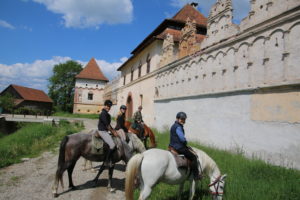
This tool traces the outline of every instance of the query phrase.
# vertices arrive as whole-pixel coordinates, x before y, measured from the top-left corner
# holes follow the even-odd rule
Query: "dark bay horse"
[[[66,169],[68,172],[69,188],[73,189],[77,188],[73,185],[72,175],[75,165],[77,161],[81,156],[88,160],[93,161],[101,162],[105,160],[109,147],[106,143],[104,143],[103,150],[100,154],[93,151],[92,144],[92,138],[95,131],[94,129],[87,134],[85,133],[78,133],[66,136],[64,138],[61,142],[59,152],[58,165],[52,190],[53,196],[57,198],[58,194],[57,192],[59,183],[60,181],[63,188],[63,174]],[[146,150],[143,144],[138,137],[134,134],[128,134],[130,140],[127,146],[118,138],[114,139],[117,149],[114,153],[112,158],[113,164],[112,166],[108,166],[109,170],[108,188],[111,188],[111,184],[114,167],[114,164],[122,160],[127,162],[133,154],[134,151],[138,152],[142,152]],[[104,163],[101,166],[97,175],[94,180],[96,186],[98,179],[100,175],[106,167]]]
[[[156,143],[155,136],[152,130],[145,124],[144,125],[144,140],[142,140],[145,146],[146,149],[147,147],[147,140],[149,136],[150,139],[150,146],[151,148],[155,148],[157,144]],[[127,128],[129,132],[136,134],[138,137],[139,135],[139,130],[135,129],[134,130],[131,126],[132,123],[128,121],[125,122],[125,127]]]

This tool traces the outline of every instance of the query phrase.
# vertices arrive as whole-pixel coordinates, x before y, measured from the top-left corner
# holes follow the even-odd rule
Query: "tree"
[[[7,94],[0,96],[0,107],[5,111],[7,111],[12,112],[12,111],[14,107],[14,99],[12,95],[8,93]]]
[[[73,106],[74,93],[75,83],[75,77],[82,69],[82,65],[72,60],[65,63],[55,65],[53,69],[53,74],[49,79],[49,91],[48,93],[54,102],[54,106],[63,111],[70,112],[72,112]]]

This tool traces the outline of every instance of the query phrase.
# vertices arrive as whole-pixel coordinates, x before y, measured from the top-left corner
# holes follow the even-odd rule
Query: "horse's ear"
[[[227,174],[223,174],[225,175],[222,175],[221,180],[225,180],[227,176]]]

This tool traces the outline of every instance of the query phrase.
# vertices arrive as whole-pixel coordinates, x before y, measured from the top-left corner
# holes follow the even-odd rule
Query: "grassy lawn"
[[[14,133],[7,136],[0,137],[0,168],[16,163],[20,162],[22,158],[27,157],[34,157],[45,151],[51,150],[55,148],[65,135],[68,135],[73,133],[78,132],[83,128],[79,125],[70,124],[66,121],[62,121],[59,125],[54,127],[50,125],[43,124],[37,123],[30,123],[25,125]]]
[[[99,118],[99,114],[76,114],[64,112],[57,112],[52,115],[54,116],[66,117],[75,118],[84,118],[93,119],[97,119]]]
[[[217,164],[223,174],[227,174],[224,199],[231,200],[300,200],[300,171],[270,165],[260,160],[250,160],[246,158],[241,154],[234,154],[229,152],[218,150],[208,147],[195,144],[190,145],[205,151]],[[171,200],[176,199],[177,196],[178,186],[174,185],[169,185],[160,183],[154,187],[149,200]],[[212,200],[207,186],[209,182],[207,176],[198,187],[196,193],[195,199]],[[166,149],[169,142],[169,134],[160,134],[156,132],[156,136],[158,143],[158,148]],[[189,183],[186,181],[184,193],[182,195],[182,199],[188,199]],[[138,199],[139,191],[135,190],[135,199]]]

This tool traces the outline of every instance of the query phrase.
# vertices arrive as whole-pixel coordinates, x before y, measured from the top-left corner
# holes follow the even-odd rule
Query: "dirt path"
[[[17,164],[1,169],[0,170],[0,200],[38,200],[42,199],[44,200],[53,199],[51,190],[57,165],[58,153],[46,152],[39,157],[31,159],[22,163]],[[58,191],[59,195],[58,200],[79,200],[83,199],[96,200],[117,200],[124,199],[124,177],[125,165],[121,162],[117,164],[114,172],[112,186],[117,189],[115,193],[110,193],[106,187],[107,183],[108,172],[106,169],[101,175],[96,187],[93,187],[92,181],[97,174],[89,171],[82,171],[83,158],[81,158],[77,163],[73,173],[73,178],[74,184],[79,187],[77,190],[69,191],[68,188],[67,172],[64,173],[64,184],[65,188],[63,191],[60,186]],[[85,120],[85,131],[96,127],[97,120]],[[98,167],[100,163],[93,163],[94,166]]]

